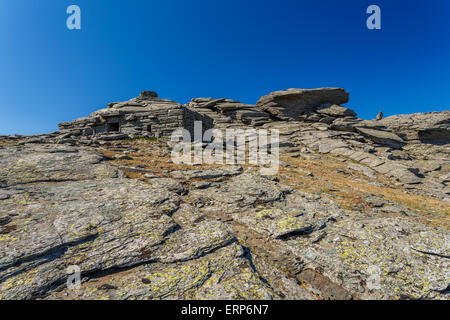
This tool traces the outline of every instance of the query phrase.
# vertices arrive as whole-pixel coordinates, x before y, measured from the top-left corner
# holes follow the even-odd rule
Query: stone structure
[[[332,121],[338,117],[355,117],[356,113],[339,105],[348,101],[348,94],[344,89],[336,88],[321,88],[317,89],[292,89],[274,92],[261,98],[256,105],[245,104],[231,99],[195,98],[183,106],[173,100],[160,99],[154,91],[144,91],[139,96],[128,101],[110,103],[107,108],[96,111],[88,117],[80,118],[71,122],[64,122],[59,124],[62,139],[82,137],[86,140],[94,137],[101,140],[115,140],[130,137],[154,137],[169,136],[175,129],[183,127],[193,133],[194,121],[202,121],[203,129],[251,126],[261,126],[275,120],[293,121],[306,120],[310,116],[314,122],[315,117],[327,121]]]
[[[90,144],[97,141],[108,141],[139,137],[169,137],[176,128],[185,128],[193,135],[195,121],[201,121],[203,132],[211,128],[223,129],[256,127],[271,128],[282,122],[282,126],[304,126],[310,123],[319,123],[330,126],[332,130],[357,133],[380,145],[398,148],[410,141],[446,144],[450,138],[449,120],[449,111],[408,115],[401,115],[375,120],[365,120],[357,118],[354,111],[340,105],[349,102],[349,93],[340,88],[319,88],[317,89],[291,89],[273,92],[260,98],[256,105],[245,104],[235,100],[224,98],[195,98],[183,105],[172,100],[162,99],[153,91],[144,91],[139,96],[128,101],[110,103],[107,108],[99,110],[86,117],[59,124],[60,131],[40,137],[29,137],[37,142],[50,138],[60,143],[73,143]]]
[[[59,124],[62,133],[64,133],[68,136],[82,136],[87,137],[96,136],[108,140],[108,136],[112,139],[140,136],[147,137],[157,137],[170,135],[176,128],[183,127],[184,113],[184,109],[181,105],[174,101],[159,98],[155,92],[149,91],[144,91],[136,98],[124,102],[114,103],[110,103],[107,108],[96,111],[88,117],[78,119],[71,122],[64,122]]]

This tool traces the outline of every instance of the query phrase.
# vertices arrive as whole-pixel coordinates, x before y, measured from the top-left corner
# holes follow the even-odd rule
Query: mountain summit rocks
[[[302,115],[314,112],[321,106],[325,104],[333,104],[338,105],[347,103],[349,100],[349,94],[344,89],[338,88],[321,88],[317,89],[291,89],[273,92],[267,95],[262,97],[258,100],[257,105],[260,109],[269,113],[274,117],[281,120],[298,120],[298,117]]]
[[[317,111],[316,116],[332,119],[339,117],[353,117],[357,115],[351,110],[338,105],[348,102],[348,95],[343,88],[320,88],[318,89],[293,89],[275,92],[261,98],[256,105],[245,104],[231,99],[195,98],[190,102],[183,106],[174,101],[158,98],[157,92],[149,91],[143,91],[139,97],[123,102],[111,102],[107,108],[96,111],[88,117],[75,120],[71,122],[64,122],[59,124],[62,139],[82,137],[84,141],[88,140],[92,137],[109,140],[106,136],[111,135],[112,139],[139,136],[150,137],[169,136],[175,129],[183,127],[192,132],[194,121],[202,121],[207,128],[216,127],[226,127],[237,124],[243,126],[260,126],[274,120],[298,121],[302,115],[309,115]]]
[[[254,105],[227,98],[195,98],[185,104],[160,98],[155,92],[145,91],[131,100],[111,103],[87,117],[60,124],[59,132],[29,136],[0,136],[0,299],[362,299],[449,299],[450,241],[450,111],[391,116],[377,121],[359,119],[354,111],[341,105],[349,101],[348,92],[339,88],[280,90],[263,97]],[[167,137],[177,128],[192,129],[194,121],[202,121],[204,128],[248,128],[277,129],[280,134],[280,170],[276,176],[266,176],[250,165],[174,164],[170,157],[172,146]],[[78,290],[68,289],[66,267],[74,265],[80,267],[82,283]]]

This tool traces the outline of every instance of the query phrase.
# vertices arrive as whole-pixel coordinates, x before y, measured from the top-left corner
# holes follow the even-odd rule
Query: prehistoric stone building
[[[173,100],[160,99],[154,91],[144,91],[139,96],[128,101],[116,103],[110,103],[107,108],[99,110],[87,117],[77,119],[71,122],[64,122],[59,124],[61,132],[66,133],[67,137],[95,137],[106,140],[130,137],[156,137],[169,136],[176,128],[184,128],[193,133],[195,121],[201,121],[203,131],[215,127],[220,128],[232,126],[241,126],[248,125],[257,126],[269,122],[270,118],[269,114],[260,110],[254,105],[248,105],[229,99],[196,98],[183,106]]]
[[[140,96],[125,102],[115,103],[110,103],[107,108],[96,111],[88,117],[78,119],[71,122],[64,122],[59,124],[61,131],[70,133],[71,136],[75,135],[88,137],[91,136],[111,136],[117,138],[129,136],[131,137],[138,136],[155,136],[153,137],[167,136],[177,128],[183,127],[184,113],[184,109],[181,105],[174,101],[158,98],[156,92],[147,91],[143,91]]]

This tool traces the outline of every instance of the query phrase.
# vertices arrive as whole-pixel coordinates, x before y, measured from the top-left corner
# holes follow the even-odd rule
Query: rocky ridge
[[[146,92],[127,102],[110,104],[109,108],[75,122],[61,124],[61,130],[44,136],[0,136],[0,299],[448,299],[450,277],[449,188],[450,179],[449,146],[450,111],[389,117],[377,121],[359,120],[353,110],[340,106],[348,101],[348,93],[339,88],[293,89],[271,93],[250,106],[230,99],[197,98],[185,105],[157,98],[156,93]],[[280,170],[277,176],[263,176],[255,166],[188,165],[173,163],[170,158],[172,143],[163,137],[156,140],[155,130],[139,131],[135,127],[158,126],[167,119],[167,129],[185,125],[194,119],[203,120],[206,127],[227,128],[263,128],[280,130]],[[130,117],[122,132],[90,132],[92,123],[106,126],[109,117]],[[66,288],[67,266],[78,265],[83,273],[81,289]],[[168,114],[175,111],[179,114],[169,121]]]

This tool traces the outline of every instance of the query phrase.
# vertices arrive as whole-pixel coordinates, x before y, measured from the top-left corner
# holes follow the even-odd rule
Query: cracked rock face
[[[132,298],[183,298],[264,299],[275,295],[272,288],[262,281],[243,247],[237,244],[237,240],[230,226],[214,218],[197,219],[179,224],[173,212],[181,210],[178,192],[182,188],[180,183],[170,178],[153,179],[151,184],[116,176],[117,170],[100,160],[96,153],[57,147],[52,149],[32,147],[19,150],[33,155],[34,162],[26,162],[28,171],[38,172],[57,158],[60,162],[54,171],[61,180],[53,178],[50,182],[20,174],[24,168],[17,165],[18,148],[8,147],[1,159],[4,163],[10,161],[16,173],[15,179],[7,179],[8,186],[1,190],[9,195],[3,198],[0,207],[2,214],[2,232],[0,236],[0,298],[7,299],[62,298],[68,293],[60,290],[65,284],[67,266],[76,265],[82,270],[83,276],[94,280],[75,292],[70,292],[71,297],[91,299],[105,297],[121,299]],[[95,168],[95,172],[114,172],[116,177],[85,174],[87,168]],[[108,282],[103,283],[104,275],[113,275]],[[70,170],[71,181],[64,176]],[[96,278],[101,279],[102,285],[97,285]],[[6,173],[9,178],[12,170]]]
[[[450,162],[447,112],[395,116],[376,121],[359,120],[351,109],[340,106],[348,101],[348,93],[338,88],[292,89],[273,93],[261,98],[256,105],[248,105],[230,99],[196,98],[185,106],[158,98],[155,92],[143,92],[140,97],[121,103],[111,103],[108,108],[93,115],[100,127],[102,117],[126,116],[129,122],[144,120],[157,125],[161,121],[151,112],[162,112],[178,123],[183,122],[178,112],[192,112],[208,126],[216,127],[277,129],[280,133],[280,169],[276,176],[262,176],[258,167],[246,164],[234,166],[174,164],[170,158],[172,145],[164,139],[124,139],[122,132],[111,133],[98,140],[88,142],[69,123],[61,125],[68,131],[27,137],[17,136],[0,136],[0,299],[341,299],[449,299],[450,260]],[[68,266],[79,266],[82,283],[75,289],[66,286]],[[169,119],[162,130],[172,130]],[[87,126],[92,117],[80,121]]]
[[[300,191],[279,182],[277,178],[261,176],[256,168],[224,167],[220,169],[172,170],[167,172],[171,177],[150,178],[147,182],[129,178],[92,149],[45,145],[28,144],[19,147],[9,146],[3,148],[0,160],[8,167],[2,171],[4,185],[1,189],[0,212],[0,298],[5,299],[260,299],[344,299],[447,298],[449,262],[449,234],[446,230],[428,226],[405,217],[383,217],[344,210],[336,203],[319,195]],[[67,267],[75,265],[80,268],[83,281],[79,289],[66,288]],[[396,204],[373,197],[370,202],[377,210],[395,208]],[[39,176],[46,172],[50,173],[45,180]],[[198,182],[208,183],[199,189]],[[118,156],[118,161],[131,161]]]
[[[441,293],[447,289],[450,263],[444,251],[448,250],[449,233],[442,230],[429,229],[400,218],[385,218],[383,219],[351,219],[338,222],[326,228],[322,239],[316,243],[294,240],[288,242],[290,248],[298,255],[305,259],[306,268],[311,268],[323,270],[322,274],[326,276],[361,298],[374,299],[397,299],[404,295],[417,298],[442,298]],[[429,248],[425,249],[424,241],[428,244]],[[434,255],[434,251],[442,252]]]

